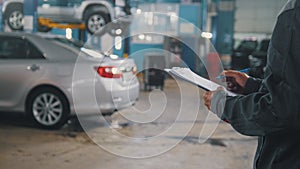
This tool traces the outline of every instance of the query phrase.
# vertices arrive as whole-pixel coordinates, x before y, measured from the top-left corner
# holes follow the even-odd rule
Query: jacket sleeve
[[[300,128],[300,123],[299,125],[300,117],[299,113],[300,108],[299,104],[297,100],[297,93],[293,89],[283,82],[274,85],[270,92],[260,91],[244,96],[227,97],[224,92],[218,92],[214,95],[211,103],[212,111],[216,113],[221,119],[229,122],[235,130],[242,134],[252,136],[262,136],[267,134],[273,132],[289,128],[291,129]]]
[[[250,77],[247,81],[245,87],[243,91],[243,94],[251,94],[249,93],[257,92],[259,89],[262,83],[262,80],[260,79]]]
[[[233,128],[242,134],[254,136],[263,136],[270,133],[285,129],[300,129],[300,104],[299,100],[300,96],[300,78],[299,74],[300,56],[300,51],[299,47],[300,41],[300,9],[298,6],[283,12],[279,17],[272,36],[268,53],[268,61],[266,74],[260,89],[256,92],[247,95],[234,97],[226,97],[223,91],[215,93],[211,103],[212,111],[216,113],[221,119],[229,121]]]

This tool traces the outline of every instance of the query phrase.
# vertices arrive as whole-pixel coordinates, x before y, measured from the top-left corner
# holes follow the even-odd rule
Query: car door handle
[[[34,71],[32,72],[39,70],[40,68],[38,65],[34,64],[32,65],[27,67],[27,70]]]

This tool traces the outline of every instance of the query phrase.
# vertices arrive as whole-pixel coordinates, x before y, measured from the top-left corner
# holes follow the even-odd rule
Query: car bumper
[[[110,80],[104,84],[104,87],[106,91],[105,98],[104,96],[100,94],[102,89],[100,87],[96,89],[97,97],[96,95],[97,101],[98,105],[99,103],[99,108],[102,114],[103,113],[110,112],[122,109],[128,107],[132,106],[135,103],[139,96],[139,84],[137,80],[133,83],[129,85],[123,85],[116,83],[112,80]]]
[[[74,105],[73,112],[78,115],[95,114],[101,114],[110,113],[122,109],[129,107],[134,105],[139,96],[139,81],[135,78],[131,83],[126,85],[118,83],[115,79],[110,79],[100,78],[96,81],[94,86],[83,86],[75,88],[75,92],[73,88],[73,97]]]

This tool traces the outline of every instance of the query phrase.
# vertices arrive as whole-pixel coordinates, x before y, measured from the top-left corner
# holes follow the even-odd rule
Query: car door
[[[39,0],[39,4],[40,8],[39,7],[38,13],[43,17],[49,18],[55,21],[63,21],[61,22],[70,21],[70,22],[73,20],[75,12],[75,8],[79,6],[81,4],[82,0]]]
[[[34,45],[24,38],[20,37],[4,36],[0,36],[0,108],[5,108],[16,107],[23,101],[21,100],[25,98],[24,94],[28,92],[28,91],[37,80],[42,76],[44,72],[43,68],[46,61],[42,53]]]

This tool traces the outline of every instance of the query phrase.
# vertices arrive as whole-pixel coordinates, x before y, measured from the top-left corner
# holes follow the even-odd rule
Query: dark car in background
[[[258,45],[258,41],[255,39],[245,39],[247,40],[242,40],[239,44],[233,51],[231,58],[231,68],[235,70],[239,70],[242,69],[247,68],[251,65],[250,64],[248,56],[253,53],[256,49]]]
[[[248,56],[249,60],[249,67],[252,68],[248,75],[255,77],[263,78],[264,74],[264,69],[267,63],[267,53],[269,45],[270,39],[265,39],[261,41],[257,50],[252,53],[252,54]]]
[[[231,58],[231,69],[235,70],[239,70],[247,68],[251,68],[251,70],[248,74],[254,77],[263,77],[264,72],[264,68],[266,64],[267,60],[267,52],[270,39],[264,39],[260,41],[259,41],[255,39],[247,39],[242,41],[241,41],[239,45],[234,49]]]

